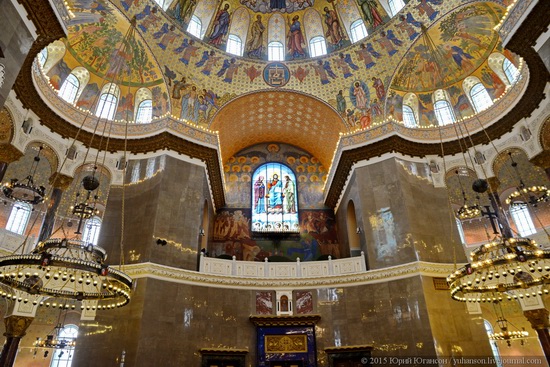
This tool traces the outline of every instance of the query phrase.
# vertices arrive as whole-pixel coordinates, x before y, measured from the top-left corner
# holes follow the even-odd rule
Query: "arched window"
[[[406,4],[402,1],[404,0],[388,0],[388,3],[390,11],[390,16],[395,16],[405,5]]]
[[[131,182],[133,182],[134,183],[139,181],[140,177],[140,161],[135,161],[134,164],[133,169],[132,167]]]
[[[38,55],[38,59],[41,66],[44,66],[47,60],[48,56],[48,52],[47,48],[44,48]]]
[[[31,204],[20,202],[15,202],[7,222],[6,229],[9,231],[19,234],[23,234],[29,221],[32,208]]]
[[[242,43],[241,38],[231,33],[228,37],[227,45],[226,50],[227,52],[238,56],[242,56],[243,51],[242,48]]]
[[[367,30],[364,23],[362,19],[358,19],[351,24],[350,29],[350,33],[351,41],[354,43],[366,37],[368,34]]]
[[[434,105],[434,109],[437,120],[440,126],[441,126],[453,123],[456,121],[452,108],[449,102],[445,100],[438,100]]]
[[[138,107],[136,114],[136,123],[147,123],[151,122],[152,116],[152,101],[151,99],[148,99],[141,101]]]
[[[486,88],[482,83],[478,83],[470,89],[469,95],[470,93],[470,99],[472,102],[475,112],[478,113],[492,106],[493,102],[490,97]]]
[[[201,38],[202,25],[201,21],[197,16],[193,15],[191,19],[187,28],[187,32],[194,36],[198,38]]]
[[[527,204],[523,203],[517,203],[517,202],[510,206],[510,214],[513,220],[515,225],[518,232],[521,236],[527,236],[532,234],[536,232],[531,216],[527,207]]]
[[[315,57],[324,55],[327,53],[326,44],[324,37],[319,36],[312,38],[309,43],[309,45],[310,53],[311,57]]]
[[[283,61],[285,56],[284,53],[284,47],[282,43],[280,42],[270,42],[268,45],[268,57],[269,61]]]
[[[509,59],[505,58],[503,64],[503,69],[506,76],[510,84],[514,84],[517,78],[519,72],[517,68],[515,66]]]
[[[64,82],[59,92],[60,97],[70,104],[74,103],[78,92],[80,87],[80,83],[78,79],[75,75],[71,73],[67,77]]]
[[[153,176],[155,172],[156,158],[153,157],[148,159],[146,169],[146,178],[149,178]]]
[[[497,367],[502,367],[502,363],[501,361],[500,354],[496,341],[490,339],[490,343],[495,362]],[[484,323],[485,329],[488,335],[493,334],[494,330],[491,324],[486,320],[484,320]]]
[[[282,164],[272,162],[264,164],[257,168],[253,175],[251,183],[252,183],[252,231],[257,232],[266,232],[295,233],[299,232],[298,211],[298,200],[295,174],[290,168]]]
[[[58,349],[54,349],[50,365],[50,367],[71,367],[74,350],[74,347],[67,347],[69,348]],[[78,326],[71,324],[67,324],[69,325],[65,325],[58,335],[58,340],[63,340],[67,342],[71,342],[75,340],[78,334]]]
[[[103,118],[109,119],[113,119],[115,114],[118,102],[118,98],[120,93],[120,89],[117,85],[112,83],[108,83],[103,86],[102,90],[96,110],[96,116]]]
[[[82,239],[85,243],[91,243],[97,246],[100,231],[102,222],[100,218],[96,216],[94,216],[86,220],[84,229]]]
[[[414,127],[418,125],[416,119],[413,109],[409,106],[407,105],[403,105],[403,112],[402,110],[403,116],[403,121],[406,127]]]
[[[173,0],[155,0],[156,3],[164,10],[168,9],[168,8],[171,4]]]

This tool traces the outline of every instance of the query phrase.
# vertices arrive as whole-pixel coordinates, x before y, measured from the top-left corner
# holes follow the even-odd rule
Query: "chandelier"
[[[4,194],[8,199],[28,203],[32,205],[37,205],[44,201],[45,197],[45,186],[37,186],[34,182],[34,177],[39,163],[41,159],[40,154],[43,148],[41,145],[36,156],[35,156],[28,175],[21,181],[16,178],[12,178],[9,182],[3,185],[2,190]]]
[[[490,302],[505,300],[514,300],[533,297],[549,293],[548,289],[533,291],[534,286],[542,286],[550,283],[550,251],[541,249],[534,241],[526,238],[509,238],[497,237],[497,238],[471,252],[471,263],[460,268],[447,277],[451,292],[451,296],[454,300],[469,302]]]
[[[529,333],[524,329],[520,330],[516,328],[516,330],[510,330],[508,324],[510,323],[502,316],[497,319],[496,323],[501,331],[491,333],[487,333],[490,340],[497,341],[505,341],[510,348],[512,341],[516,340],[520,340],[522,346],[524,343],[524,339],[528,337]]]
[[[550,190],[544,185],[539,185],[527,186],[524,182],[522,178],[519,173],[518,167],[518,163],[514,161],[513,157],[512,152],[507,152],[512,162],[511,165],[514,169],[519,181],[519,184],[514,192],[513,192],[506,198],[505,203],[513,207],[516,206],[521,206],[526,204],[530,204],[535,208],[539,202],[546,201],[550,200]],[[517,200],[518,198],[524,200]]]

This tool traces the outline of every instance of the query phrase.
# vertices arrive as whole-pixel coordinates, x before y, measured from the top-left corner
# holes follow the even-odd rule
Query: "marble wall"
[[[349,243],[347,226],[348,216],[347,208],[351,200],[354,204],[357,225],[361,230],[360,236],[361,248],[367,256],[368,268],[375,269],[416,261],[441,262],[451,263],[455,261],[455,252],[457,263],[465,261],[454,218],[450,217],[446,190],[442,188],[435,188],[430,180],[420,175],[416,175],[405,169],[402,163],[396,159],[391,158],[384,161],[364,167],[357,168],[353,174],[336,213],[341,244]]]
[[[205,202],[207,202],[209,217],[213,218],[213,211],[204,167],[199,166],[169,157],[165,157],[165,164],[152,177],[140,179],[129,184],[125,189],[125,219],[124,258],[126,263],[154,262],[160,264],[192,270],[197,269],[201,238],[199,234],[202,224]],[[122,197],[122,188],[113,187],[110,192],[106,212],[99,239],[99,245],[105,248],[110,256],[110,262],[116,264],[120,258],[120,248]],[[158,239],[165,240],[167,245],[160,245],[156,243]],[[128,169],[128,182],[131,182],[131,169]]]
[[[0,62],[0,109],[4,104],[6,99],[11,89],[34,40],[26,25],[14,6],[12,0],[0,0],[0,9],[3,9],[0,13],[0,47],[1,51]]]

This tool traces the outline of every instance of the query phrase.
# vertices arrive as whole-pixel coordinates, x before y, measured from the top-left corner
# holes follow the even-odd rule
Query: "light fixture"
[[[529,333],[522,328],[522,330],[517,329],[502,316],[497,319],[497,324],[500,331],[495,332],[491,333],[488,332],[488,336],[490,340],[499,341],[505,341],[510,348],[512,341],[516,340],[520,340],[522,346],[524,343],[524,339],[528,337]],[[510,330],[508,325],[510,324],[517,330]]]
[[[9,183],[3,184],[2,190],[5,196],[11,200],[23,202],[33,205],[37,205],[44,201],[45,197],[45,188],[46,187],[34,184],[34,177],[39,163],[41,159],[40,154],[43,148],[41,145],[36,156],[35,156],[28,175],[22,180],[16,178],[12,178]]]
[[[514,192],[513,192],[507,197],[505,201],[507,205],[514,206],[521,206],[525,204],[529,204],[536,207],[539,202],[546,201],[550,200],[550,190],[545,185],[541,185],[527,186],[524,182],[520,174],[519,175],[518,164],[513,160],[512,152],[507,152],[512,162],[511,165],[514,169],[519,181],[519,184]],[[519,198],[521,200],[516,200]]]

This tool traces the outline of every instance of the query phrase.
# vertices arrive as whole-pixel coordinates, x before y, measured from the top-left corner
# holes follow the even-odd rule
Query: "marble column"
[[[33,317],[20,316],[16,315],[12,315],[4,318],[4,320],[6,331],[3,335],[7,337],[0,356],[0,366],[5,367],[10,367],[14,365],[15,359],[17,354],[19,343],[22,337],[26,335],[26,331],[34,319]]]
[[[549,316],[549,311],[545,309],[537,309],[533,310],[524,311],[524,315],[528,320],[535,331],[536,331],[547,361],[550,365],[550,335],[548,329],[550,327]]]
[[[50,178],[49,182],[53,186],[53,190],[49,200],[47,210],[42,223],[38,240],[40,242],[46,240],[50,236],[53,231],[56,213],[62,198],[64,191],[69,187],[72,182],[73,178],[59,173],[54,173]]]
[[[489,197],[491,203],[492,209],[495,213],[502,235],[509,238],[514,237],[513,233],[507,218],[504,213],[498,192],[498,188],[500,183],[497,177],[492,177],[487,179],[491,189],[487,193]]]

